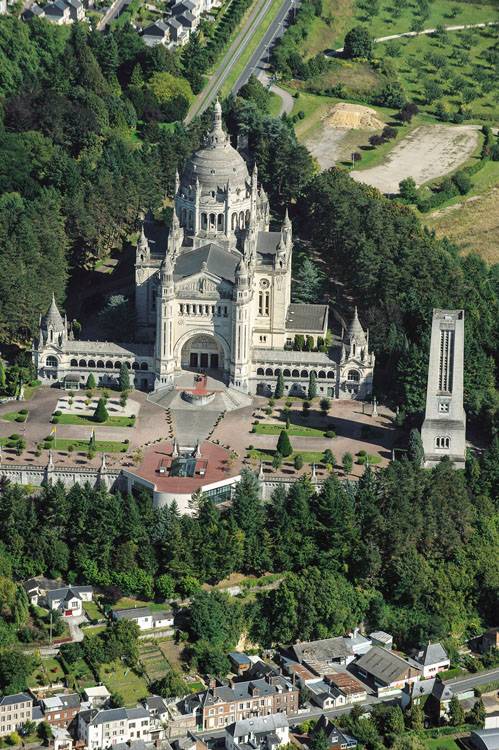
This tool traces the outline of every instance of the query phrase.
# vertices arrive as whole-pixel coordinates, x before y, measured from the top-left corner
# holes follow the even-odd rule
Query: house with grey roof
[[[21,16],[23,20],[28,21],[36,17],[41,18],[45,17],[45,9],[39,6],[36,2],[25,8]]]
[[[80,698],[78,693],[59,693],[54,695],[45,697],[41,699],[41,707],[43,712],[44,718],[51,726],[63,728],[68,728],[80,710]]]
[[[134,608],[114,610],[112,615],[114,620],[118,621],[123,620],[133,621],[139,626],[140,630],[165,629],[170,630],[174,624],[174,615],[172,611],[160,611],[152,610],[148,607],[134,607]]]
[[[349,750],[357,747],[357,740],[353,737],[349,735],[334,724],[329,718],[322,714],[312,731],[312,737],[314,737],[320,733],[324,733],[326,737],[328,745],[328,750]]]
[[[423,678],[426,679],[433,677],[440,672],[448,670],[450,666],[450,660],[443,646],[439,643],[428,643],[425,648],[418,652],[414,659],[417,665],[421,668]]]
[[[74,585],[70,586],[58,581],[39,576],[28,580],[23,583],[23,587],[26,592],[30,603],[50,610],[58,610],[64,617],[73,616],[80,617],[84,612],[83,602],[93,601],[93,586],[78,586]]]
[[[343,706],[347,703],[346,697],[336,686],[324,680],[316,680],[307,683],[307,688],[310,694],[310,698],[313,703],[318,706],[324,711]]]
[[[412,702],[422,706],[425,714],[432,722],[439,723],[441,719],[445,719],[448,714],[449,705],[454,693],[450,685],[446,685],[438,678],[432,678],[430,679],[423,679],[413,684],[405,686],[401,693],[400,700],[402,709],[405,710]]]
[[[143,29],[141,34],[143,42],[150,47],[161,44],[167,46],[170,40],[170,28],[167,22],[159,19]]]
[[[391,651],[377,646],[372,648],[355,662],[355,671],[362,678],[366,680],[376,691],[378,695],[384,695],[402,690],[406,685],[414,683],[420,680],[422,675],[422,669]]]
[[[78,739],[82,740],[89,750],[96,750],[114,745],[131,741],[140,740],[147,742],[151,740],[150,718],[149,711],[143,706],[133,708],[95,709],[79,712],[78,717],[78,724],[77,729]]]
[[[27,721],[32,721],[33,705],[33,697],[26,693],[18,693],[0,697],[0,737],[7,735],[19,730]]]
[[[289,723],[286,714],[280,713],[240,720],[229,725],[225,728],[225,750],[273,750],[289,743]]]
[[[367,652],[372,646],[371,642],[356,630],[349,635],[298,643],[294,644],[289,650],[294,660],[305,666],[318,676],[323,676],[334,671],[335,666],[345,666],[353,662],[356,657]]]

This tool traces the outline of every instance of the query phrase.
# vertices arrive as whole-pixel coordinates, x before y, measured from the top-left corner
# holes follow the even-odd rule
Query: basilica
[[[135,291],[137,326],[132,343],[75,340],[66,318],[61,315],[54,298],[45,316],[41,316],[38,336],[32,352],[40,381],[68,388],[84,387],[91,372],[99,384],[114,385],[123,361],[129,368],[134,387],[146,390],[171,389],[182,370],[206,372],[230,388],[248,394],[272,395],[279,373],[283,374],[285,394],[305,395],[311,372],[316,374],[318,394],[335,398],[367,398],[371,393],[375,357],[369,346],[369,336],[362,326],[355,309],[347,322],[336,314],[328,327],[328,305],[292,303],[291,294],[293,240],[291,223],[287,212],[278,231],[270,231],[269,199],[258,181],[257,165],[250,172],[242,155],[232,146],[222,124],[221,106],[215,103],[213,123],[202,148],[192,155],[180,179],[177,175],[173,219],[166,237],[153,221],[144,221],[136,248]],[[308,339],[307,351],[296,351],[297,343]]]

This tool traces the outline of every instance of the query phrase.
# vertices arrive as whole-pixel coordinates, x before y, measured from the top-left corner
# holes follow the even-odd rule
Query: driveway
[[[84,634],[80,627],[82,623],[89,622],[85,614],[84,614],[80,616],[72,616],[65,618],[68,625],[72,641],[75,642],[79,642],[83,640]]]

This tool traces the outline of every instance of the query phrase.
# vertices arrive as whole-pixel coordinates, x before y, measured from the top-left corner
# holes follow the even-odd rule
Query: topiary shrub
[[[331,439],[337,438],[336,437],[336,432],[335,432],[332,430],[327,430],[325,433],[325,437]]]
[[[27,415],[28,413],[28,409],[22,408],[24,409],[19,410],[19,414],[23,415]]]
[[[62,411],[60,410],[56,410],[55,412],[54,410],[53,416],[54,416],[58,417],[62,415]]]
[[[60,420],[59,417],[55,416],[53,416],[51,422],[54,424],[58,424]]]

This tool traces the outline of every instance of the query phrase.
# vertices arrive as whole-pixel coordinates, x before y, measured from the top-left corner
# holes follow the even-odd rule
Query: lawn
[[[64,672],[58,660],[50,656],[49,658],[43,659],[40,666],[35,669],[28,679],[28,687],[35,687],[49,684],[58,683],[64,679]]]
[[[292,464],[296,455],[301,455],[303,459],[304,463],[313,463],[317,464],[322,462],[324,452],[322,451],[316,452],[298,451],[283,460],[283,465],[287,464]],[[249,458],[270,462],[275,454],[275,450],[271,449],[252,449],[248,451]]]
[[[299,425],[294,425],[292,423],[286,431],[289,436],[314,437],[323,437],[325,434],[324,430],[316,428]],[[274,435],[279,435],[285,428],[285,424],[265,423],[254,425],[255,434]]]
[[[121,695],[126,706],[133,706],[143,698],[147,696],[149,692],[145,679],[139,676],[119,660],[114,661],[100,666],[99,673],[99,678],[111,693],[117,693]]]
[[[95,620],[95,621],[104,619],[103,615],[99,609],[95,601],[83,602],[83,607],[85,612],[90,620]]]
[[[124,596],[111,606],[113,610],[118,610],[139,607],[147,607],[154,611],[160,611],[169,610],[170,608],[169,604],[165,602],[161,603],[155,602],[139,600]]]
[[[63,414],[57,417],[56,418],[58,424],[84,425],[96,425],[100,427],[110,426],[111,427],[133,427],[136,421],[130,417],[124,416],[109,416],[105,422],[97,422],[93,416],[87,416],[75,414]]]
[[[58,438],[56,440],[50,441],[44,441],[43,446],[45,449],[49,449],[61,451],[67,451],[71,445],[74,451],[78,451],[88,453],[89,449],[89,440],[81,440]],[[113,441],[104,441],[96,440],[94,448],[95,452],[114,453],[121,452],[125,452],[129,449],[129,444],[125,442]]]
[[[305,57],[310,57],[319,52],[329,49],[336,49],[343,46],[344,37],[347,31],[358,24],[367,24],[371,34],[377,37],[410,31],[417,16],[417,4],[411,1],[404,7],[391,0],[381,0],[379,6],[380,10],[374,17],[368,18],[361,5],[367,7],[368,3],[360,3],[353,0],[323,0],[323,10],[320,18],[315,18],[307,37],[303,42],[302,50]],[[497,21],[497,5],[493,2],[469,2],[465,0],[433,0],[429,7],[429,16],[423,22],[423,28],[433,28],[439,25],[455,25]]]
[[[28,414],[22,414],[18,411],[16,412],[9,412],[1,415],[0,419],[11,422],[19,421],[20,422],[26,422]]]
[[[82,690],[87,687],[95,685],[95,678],[91,670],[85,660],[83,658],[70,665],[66,676],[68,684],[68,687],[78,690]]]
[[[459,746],[454,739],[446,737],[442,737],[440,738],[429,739],[425,740],[425,745],[428,750],[458,750]]]

